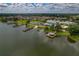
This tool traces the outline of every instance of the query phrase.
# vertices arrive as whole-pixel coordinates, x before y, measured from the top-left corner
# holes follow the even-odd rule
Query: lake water
[[[0,23],[0,55],[5,56],[3,55],[8,56],[6,55],[11,56],[17,56],[15,55],[20,56],[48,56],[46,55],[50,56],[54,55],[55,56],[59,55],[57,56],[63,55],[61,56],[68,55],[79,55],[79,42],[74,43],[70,43],[67,39],[66,37],[57,37],[53,39],[49,39],[49,38],[45,36],[44,32],[40,31],[39,33],[36,29],[29,30],[31,31],[24,32],[22,31],[24,28],[24,26],[13,28],[13,26],[11,25],[9,25],[5,23]]]

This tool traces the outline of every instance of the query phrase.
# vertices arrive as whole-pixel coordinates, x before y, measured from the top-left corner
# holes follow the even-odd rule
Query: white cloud
[[[63,13],[70,13],[68,12],[75,13],[79,13],[78,9],[79,11],[79,4],[75,4],[63,3],[59,4],[55,3],[13,3],[9,4],[3,3],[5,4],[1,3],[0,4],[0,13],[57,13],[57,12],[61,13],[65,12]]]

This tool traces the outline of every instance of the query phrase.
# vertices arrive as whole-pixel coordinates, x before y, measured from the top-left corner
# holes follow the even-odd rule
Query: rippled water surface
[[[49,55],[47,56],[56,55],[79,55],[79,42],[74,43],[70,43],[69,40],[68,42],[66,37],[57,37],[53,39],[51,39],[47,38],[43,32],[39,32],[35,29],[30,30],[30,31],[25,32],[21,31],[25,28],[23,26],[14,28],[13,29],[12,25],[8,25],[4,23],[0,23],[0,55],[14,55],[15,57],[15,55],[19,56],[23,56],[24,54],[24,56],[28,55],[26,56],[31,55],[31,56],[36,55],[34,56],[39,55],[37,56],[44,55],[42,56],[46,55],[44,56]]]

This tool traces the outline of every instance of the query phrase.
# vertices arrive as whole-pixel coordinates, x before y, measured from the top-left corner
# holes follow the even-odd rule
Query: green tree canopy
[[[69,31],[71,35],[79,35],[79,25],[70,25],[69,27]]]

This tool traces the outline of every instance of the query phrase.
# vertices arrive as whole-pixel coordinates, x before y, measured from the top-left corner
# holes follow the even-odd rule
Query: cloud
[[[70,13],[68,12],[73,13],[79,13],[79,4],[76,4],[74,3],[75,4],[71,3],[73,4],[69,3],[71,4],[67,3],[60,3],[62,4],[58,3],[59,4],[55,3],[0,3],[0,13]]]

